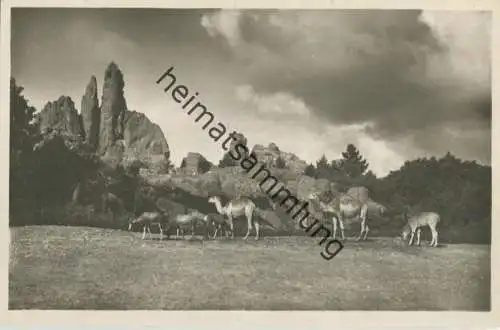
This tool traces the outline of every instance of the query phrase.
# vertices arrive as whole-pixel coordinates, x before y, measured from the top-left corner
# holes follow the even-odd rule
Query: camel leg
[[[180,229],[181,228],[177,227],[176,232],[176,241],[179,237],[179,235]]]
[[[429,244],[433,247],[436,247],[437,245],[437,241],[438,235],[437,231],[433,228],[431,228],[432,238],[431,244]]]
[[[356,237],[356,241],[359,241],[361,238],[364,231],[364,223],[362,219],[359,220],[361,220],[360,223],[360,231],[359,236]]]
[[[161,224],[162,223],[158,224],[160,232],[160,240],[163,240],[163,229]]]
[[[231,231],[231,239],[234,239],[234,225],[232,217],[233,216],[229,214],[228,216],[229,224]]]
[[[407,244],[411,245],[412,245],[412,244],[414,237],[415,232],[413,231],[412,230],[411,235],[409,241],[409,243]]]
[[[216,239],[217,232],[218,232],[220,228],[221,227],[217,226],[214,233],[213,238],[214,239]]]
[[[143,229],[143,234],[142,239],[144,240],[146,237],[146,226],[144,226]]]
[[[344,225],[343,220],[341,216],[338,216],[337,219],[338,220],[341,234],[341,240],[345,241],[344,229]]]
[[[150,226],[149,225],[147,226],[149,238],[152,239],[152,235]]]
[[[333,233],[332,234],[333,239],[335,239],[336,235],[337,227],[337,218],[335,217],[333,217],[332,220]]]
[[[259,238],[260,225],[257,221],[255,224],[256,235],[255,240],[258,240]]]
[[[361,223],[360,227],[361,227],[360,235],[359,236],[357,240],[359,240],[363,237],[362,236],[364,232],[366,236],[366,229],[367,225],[366,223],[367,217],[366,219],[367,211],[367,210],[365,206],[363,206],[360,211],[359,216]]]
[[[248,237],[250,233],[251,229],[253,229],[251,214],[250,217],[247,213],[246,217],[247,215],[247,232],[243,239],[246,240],[247,240]]]
[[[369,229],[368,225],[365,224],[365,234],[363,240],[366,240],[367,238],[367,234],[368,236]]]
[[[420,245],[421,239],[420,241],[421,235],[421,231],[419,228],[417,231],[417,245],[420,246]]]

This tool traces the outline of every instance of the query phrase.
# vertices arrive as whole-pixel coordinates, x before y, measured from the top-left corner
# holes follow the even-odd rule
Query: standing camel
[[[420,245],[420,234],[421,232],[420,227],[428,226],[430,230],[432,235],[432,239],[430,245],[432,247],[437,247],[438,243],[438,237],[437,226],[440,221],[440,217],[437,213],[433,212],[421,212],[415,215],[408,217],[407,212],[404,212],[404,217],[407,222],[403,229],[401,236],[405,241],[408,236],[411,233],[409,245],[412,245],[414,237],[415,232],[417,232],[417,244]]]
[[[220,198],[216,196],[209,198],[208,202],[214,204],[216,208],[218,213],[224,216],[228,217],[231,234],[231,239],[234,239],[234,227],[233,218],[245,215],[247,219],[248,226],[247,227],[247,234],[243,237],[245,241],[247,239],[253,226],[253,223],[255,223],[256,235],[254,240],[259,240],[259,235],[260,223],[257,221],[253,221],[252,217],[256,208],[256,206],[252,200],[248,198],[244,197],[240,197],[232,200],[226,204],[226,206],[222,206]]]
[[[341,239],[345,240],[343,219],[348,218],[352,218],[356,217],[360,219],[361,227],[360,233],[356,240],[360,240],[362,238],[366,241],[369,230],[367,223],[366,225],[368,207],[366,202],[364,203],[349,195],[345,194],[341,194],[333,198],[330,202],[326,203],[320,200],[318,193],[314,193],[309,196],[309,200],[314,200],[318,202],[323,210],[323,212],[334,213],[334,218],[332,219],[333,225],[333,239],[336,236],[337,222],[338,221],[341,233]]]

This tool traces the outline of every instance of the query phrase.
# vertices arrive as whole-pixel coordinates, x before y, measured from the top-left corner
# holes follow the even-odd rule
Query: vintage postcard
[[[492,1],[441,3],[414,1],[404,4],[388,1],[360,2],[299,1],[288,5],[275,1],[148,2],[126,1],[3,1],[1,10],[2,58],[1,85],[1,115],[3,192],[5,289],[4,320],[11,323],[134,324],[273,325],[330,327],[336,325],[492,325],[500,323],[495,301],[498,296],[498,257],[494,222],[496,201],[493,168],[495,144],[493,103],[498,102],[493,64],[498,55],[498,6]]]

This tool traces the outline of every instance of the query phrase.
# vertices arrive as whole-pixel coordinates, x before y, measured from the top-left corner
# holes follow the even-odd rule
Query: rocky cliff
[[[81,139],[108,164],[114,165],[127,163],[136,160],[140,160],[154,169],[157,164],[166,162],[169,156],[169,147],[164,135],[159,126],[153,123],[142,113],[128,110],[123,89],[125,85],[123,75],[116,63],[112,63],[105,69],[101,107],[98,101],[98,88],[95,76],[91,76],[90,80],[84,91],[81,102],[81,115],[76,109],[74,103],[70,97],[64,96],[55,101],[47,103],[43,109],[37,116],[41,132],[51,131],[57,131],[68,138],[75,139]]]

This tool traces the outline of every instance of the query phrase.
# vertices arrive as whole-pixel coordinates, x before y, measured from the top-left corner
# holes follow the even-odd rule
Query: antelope
[[[184,231],[183,227],[190,225],[191,227],[191,235],[194,236],[195,224],[200,221],[204,222],[205,215],[197,211],[193,211],[187,214],[178,214],[174,215],[172,219],[168,221],[167,227],[167,231],[172,227],[176,227],[177,231],[176,232],[176,238],[180,237],[179,236],[179,232],[183,233],[182,234],[182,238],[184,239]]]
[[[402,231],[401,236],[403,240],[406,240],[409,234],[411,234],[408,244],[412,245],[414,237],[415,232],[417,232],[417,244],[420,245],[420,235],[421,231],[420,227],[428,226],[432,234],[432,238],[430,246],[435,247],[438,245],[438,233],[436,227],[440,221],[440,217],[437,213],[433,212],[421,212],[415,215],[409,217],[405,211],[404,217],[407,222]]]
[[[230,226],[228,222],[221,214],[215,213],[210,213],[206,215],[205,214],[204,221],[207,225],[215,227],[215,231],[213,237],[211,237],[215,239],[217,234],[220,229],[221,231],[221,238],[222,236],[222,229],[224,232],[227,239],[228,235],[227,230],[230,230]]]
[[[160,212],[144,212],[137,218],[133,219],[129,222],[128,229],[130,231],[135,223],[143,226],[143,234],[142,239],[145,239],[146,235],[146,230],[148,233],[151,239],[151,229],[150,229],[152,225],[158,225],[160,232],[160,240],[164,239],[163,238],[163,230],[162,226],[165,222],[165,215]]]

